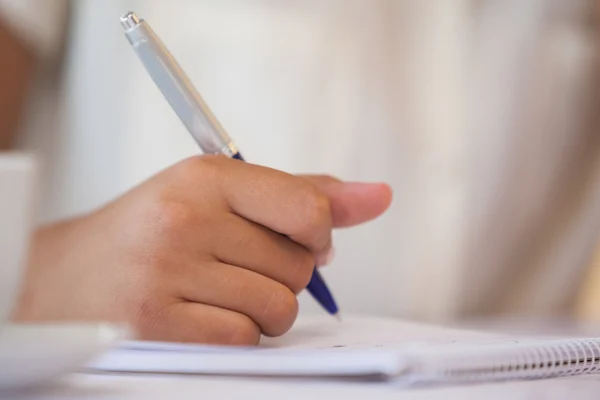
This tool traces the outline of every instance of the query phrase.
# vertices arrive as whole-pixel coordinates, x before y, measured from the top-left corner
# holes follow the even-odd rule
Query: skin
[[[297,295],[308,284],[315,263],[323,264],[331,250],[331,232],[334,227],[352,226],[377,217],[390,205],[391,189],[385,184],[345,183],[324,175],[300,177],[218,156],[204,156],[187,159],[160,173],[103,208],[89,215],[40,229],[35,236],[31,260],[22,295],[15,316],[18,321],[104,320],[129,323],[139,339],[235,345],[256,345],[262,335],[280,336],[291,327],[298,313]]]

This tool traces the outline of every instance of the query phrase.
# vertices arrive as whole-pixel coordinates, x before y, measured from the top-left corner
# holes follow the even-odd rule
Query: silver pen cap
[[[128,12],[121,17],[120,21],[125,31],[125,35],[147,71],[157,86],[205,154],[225,154],[233,157],[239,152],[224,129],[204,101],[183,70],[159,38],[145,21],[132,12]]]

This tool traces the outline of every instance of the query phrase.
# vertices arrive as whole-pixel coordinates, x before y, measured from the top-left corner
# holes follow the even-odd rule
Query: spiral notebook
[[[459,330],[387,319],[355,317],[341,323],[325,318],[301,319],[288,334],[278,339],[265,339],[259,347],[246,348],[192,345],[154,342],[127,342],[88,365],[88,371],[115,373],[193,374],[250,376],[375,379],[391,380],[404,383],[444,383],[477,382],[516,379],[534,379],[595,373],[600,370],[600,338],[523,337]]]

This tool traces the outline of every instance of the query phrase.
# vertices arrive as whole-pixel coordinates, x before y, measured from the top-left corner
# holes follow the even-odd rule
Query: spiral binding
[[[514,345],[474,346],[460,346],[444,349],[439,347],[434,351],[416,351],[413,356],[412,378],[416,381],[454,382],[468,382],[496,380],[525,379],[538,379],[596,373],[600,372],[600,338],[581,339],[557,339],[531,343],[525,342]]]

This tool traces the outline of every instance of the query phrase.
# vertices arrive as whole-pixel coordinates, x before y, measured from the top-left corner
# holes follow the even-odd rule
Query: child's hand
[[[385,185],[346,184],[327,177],[300,177],[218,156],[205,156],[188,159],[160,173],[102,209],[90,215],[42,229],[35,236],[30,264],[16,318],[22,321],[58,320],[104,320],[130,323],[141,339],[248,345],[257,344],[261,334],[276,336],[285,333],[294,322],[298,309],[296,295],[308,284],[315,262],[323,263],[331,249],[331,230],[333,226],[349,226],[374,218],[387,208],[391,199],[390,189]]]

